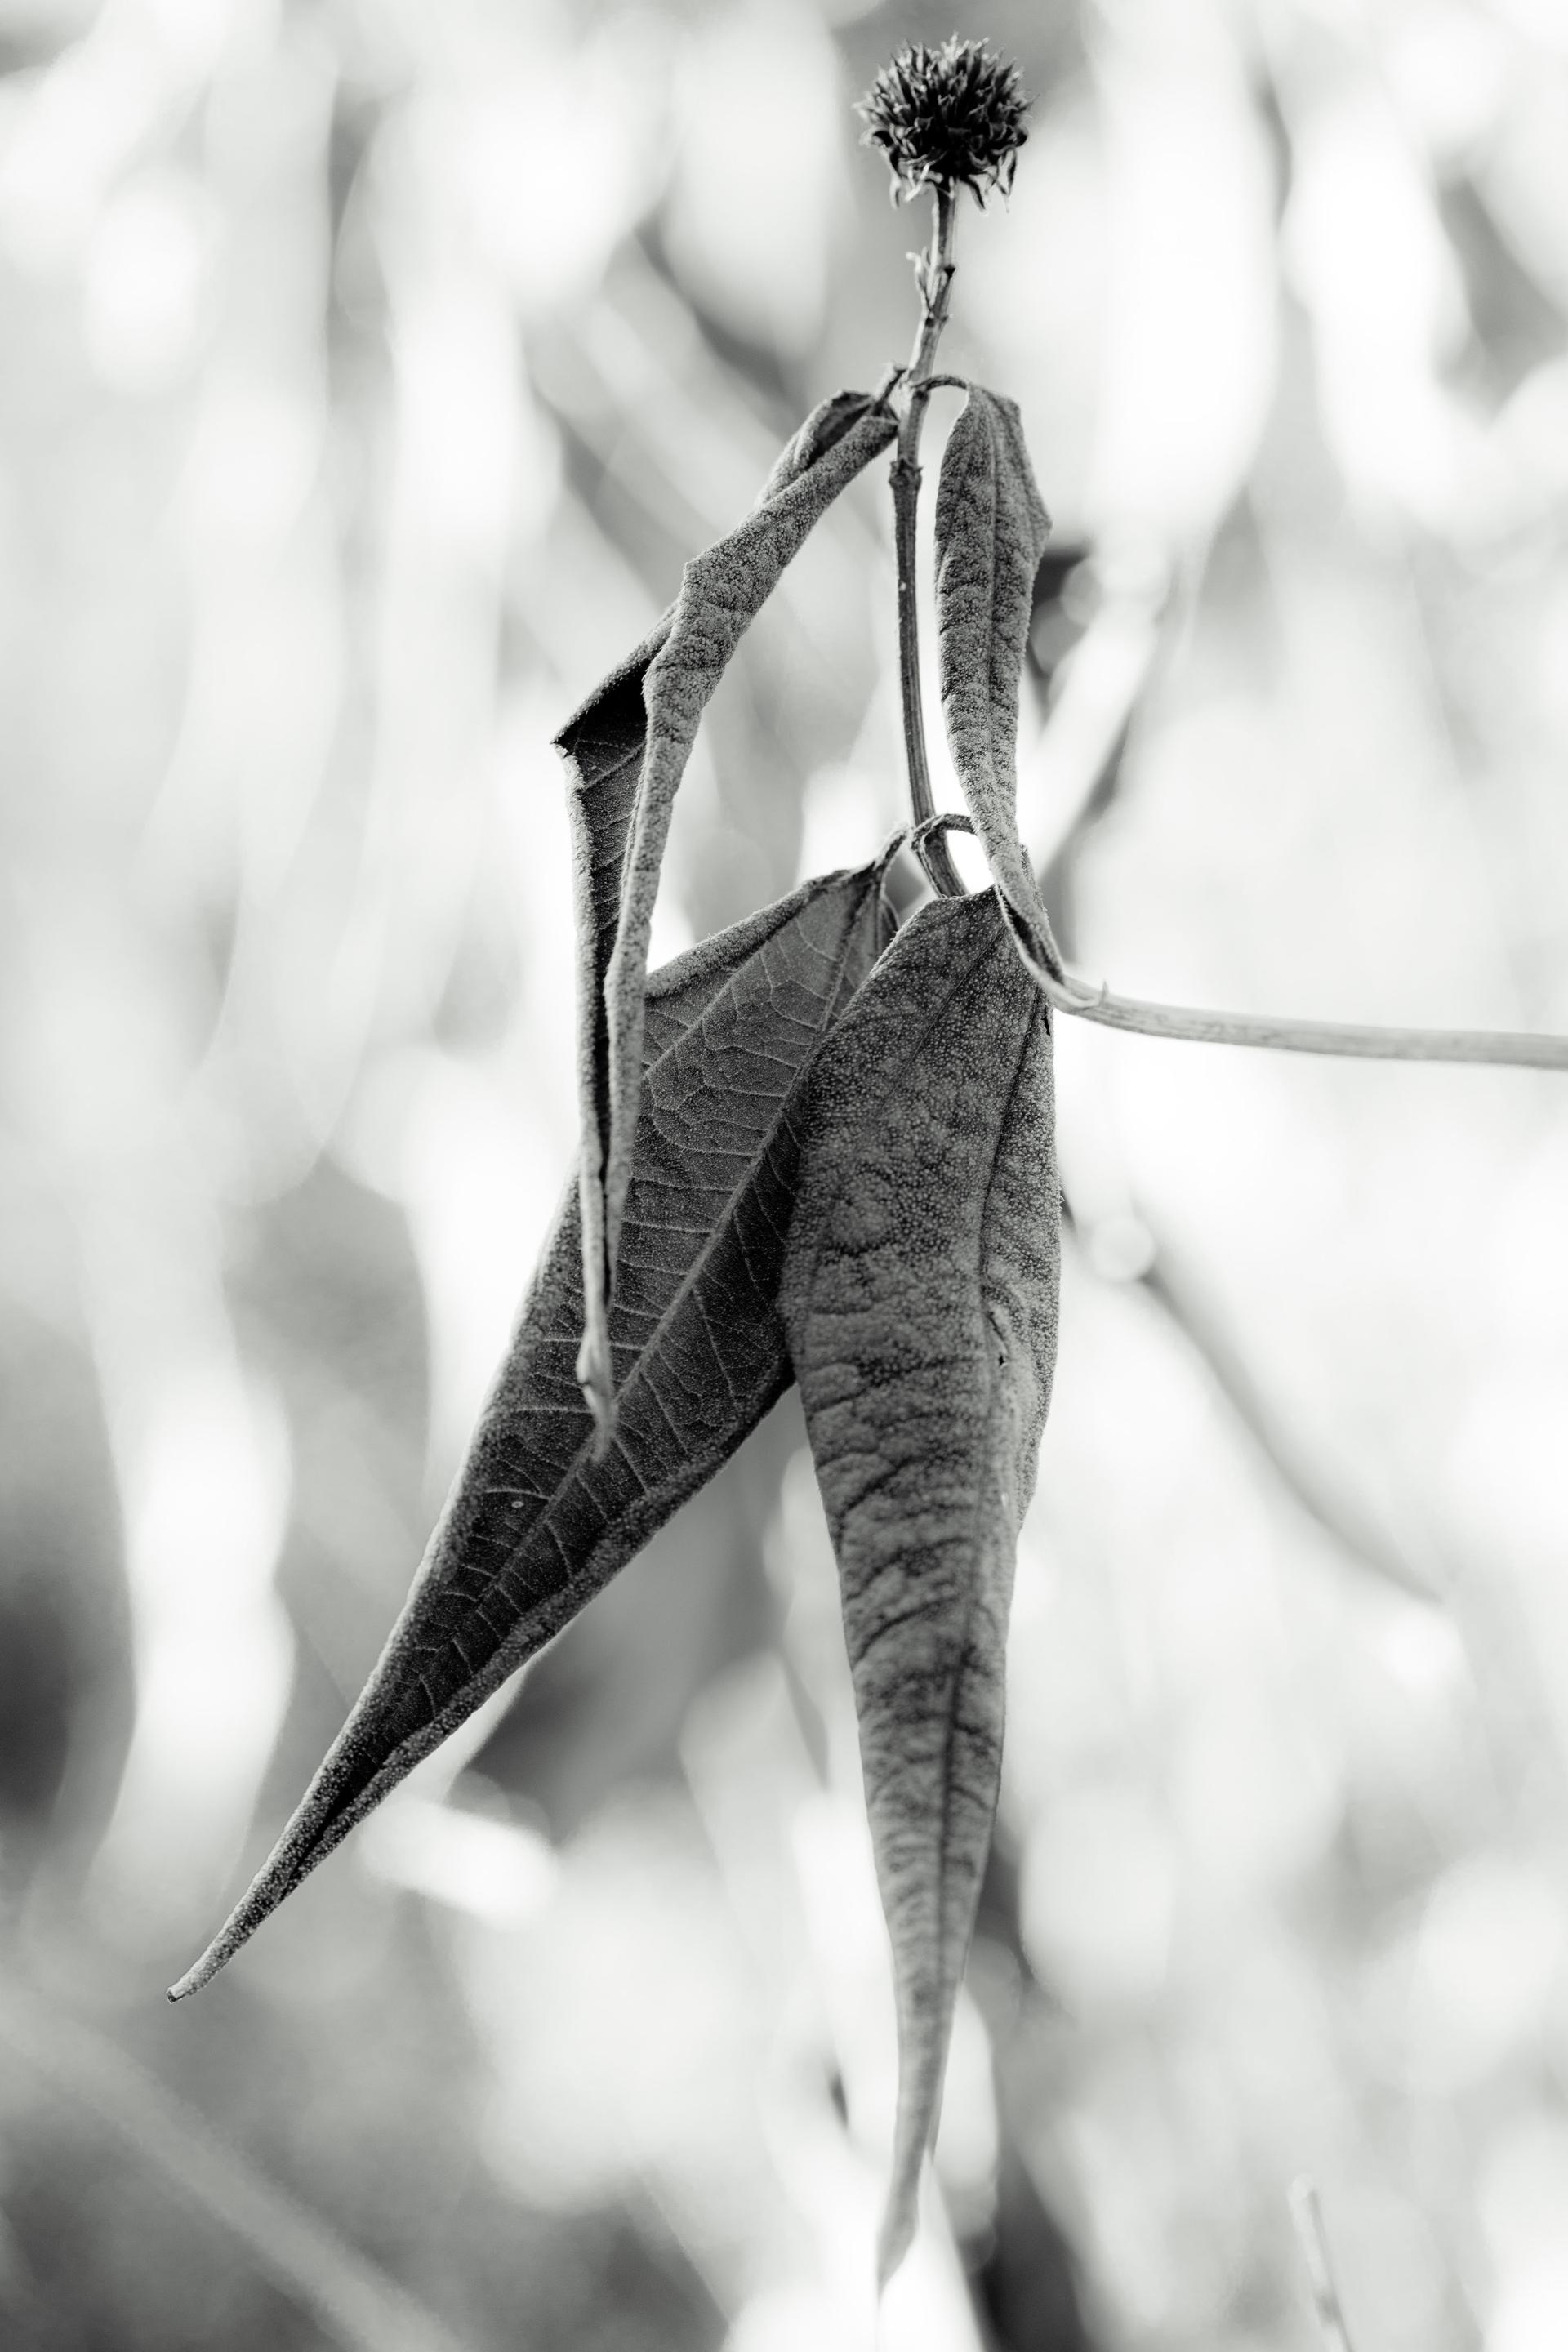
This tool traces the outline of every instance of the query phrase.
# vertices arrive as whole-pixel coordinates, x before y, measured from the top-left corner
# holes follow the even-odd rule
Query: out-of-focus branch
[[[1067,1220],[1090,1268],[1110,1283],[1137,1283],[1197,1355],[1286,1494],[1353,1565],[1418,1601],[1444,1611],[1480,1689],[1487,1721],[1507,1726],[1510,1740],[1528,1747],[1532,1758],[1553,1757],[1563,1794],[1563,1738],[1557,1714],[1542,1681],[1541,1657],[1505,1580],[1475,1570],[1440,1540],[1423,1539],[1414,1550],[1343,1483],[1272,1398],[1216,1306],[1200,1273],[1156,1231],[1123,1187],[1118,1187],[1113,1214],[1091,1221],[1073,1214],[1069,1201]]]
[[[1291,2213],[1313,2295],[1316,2313],[1326,2352],[1353,2352],[1331,2268],[1317,2191],[1311,2180],[1304,2176],[1293,2184],[1289,2193]]]
[[[1147,1236],[1144,1262],[1105,1278],[1134,1280],[1197,1355],[1273,1475],[1309,1519],[1354,1562],[1415,1599],[1432,1605],[1443,1602],[1443,1589],[1326,1470],[1310,1444],[1302,1442],[1289,1415],[1276,1406],[1200,1283],[1168,1244],[1152,1234],[1141,1209],[1131,1219]],[[1079,1222],[1079,1230],[1088,1265],[1099,1273],[1091,1239]]]
[[[0,2046],[71,2105],[86,2112],[158,2171],[171,2189],[226,2230],[246,2247],[256,2267],[312,2315],[327,2336],[350,2352],[466,2352],[461,2341],[384,2272],[223,2142],[206,2123],[110,2040],[73,2016],[68,2017],[7,1975],[0,1983]]]
[[[1303,1442],[1290,1415],[1277,1407],[1200,1283],[1165,1240],[1156,1240],[1152,1260],[1141,1277],[1142,1286],[1204,1360],[1223,1395],[1283,1486],[1310,1518],[1352,1559],[1410,1595],[1430,1603],[1443,1598],[1437,1584],[1325,1469],[1311,1445]]]
[[[1049,833],[1035,842],[1037,863],[1047,875],[1069,856],[1095,800],[1116,776],[1121,752],[1153,683],[1171,587],[1171,569],[1151,550],[1108,567],[1100,607],[1060,671],[1060,688],[1029,762],[1035,785],[1047,785]],[[1327,1470],[1286,1414],[1274,1403],[1200,1281],[1165,1238],[1154,1234],[1142,1208],[1123,1202],[1123,1221],[1138,1228],[1142,1245],[1115,1278],[1135,1280],[1202,1360],[1268,1467],[1305,1516],[1352,1560],[1401,1591],[1429,1604],[1442,1600],[1440,1586]],[[1098,1268],[1090,1227],[1079,1228],[1089,1264]]]
[[[1171,566],[1163,551],[1152,543],[1088,560],[1099,580],[1100,598],[1092,617],[1059,670],[1048,714],[1022,763],[1021,786],[1041,814],[1030,845],[1037,871],[1047,875],[1073,844],[1146,700],[1161,647],[1172,583]]]

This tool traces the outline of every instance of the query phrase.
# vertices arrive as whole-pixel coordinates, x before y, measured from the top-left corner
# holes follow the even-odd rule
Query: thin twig
[[[957,208],[957,190],[939,183],[931,248],[916,264],[922,311],[908,373],[908,390],[890,478],[893,496],[901,702],[911,814],[917,827],[935,814],[925,740],[921,696],[917,595],[917,517],[921,474],[919,450],[925,412],[931,391],[931,367],[950,309]],[[944,896],[960,897],[964,891],[943,835],[938,833],[926,836],[920,855],[932,888]]]
[[[1065,968],[1054,971],[1032,956],[1014,925],[1014,944],[1022,962],[1048,1003],[1058,1012],[1129,1032],[1163,1038],[1297,1052],[1341,1058],[1568,1069],[1568,1037],[1548,1034],[1393,1027],[1300,1020],[1271,1015],[1250,1015],[1183,1007],[1117,995],[1104,983],[1093,984]]]
[[[1057,1011],[1123,1031],[1163,1038],[1310,1054],[1332,1057],[1568,1070],[1568,1037],[1548,1034],[1394,1027],[1314,1021],[1194,1009],[1121,996],[1069,971],[1053,972],[1030,956],[1015,933],[1015,945],[1037,987]]]
[[[1289,2203],[1298,2239],[1311,2287],[1318,2321],[1327,2352],[1353,2352],[1331,2265],[1317,2190],[1311,2179],[1304,2176],[1291,2185]]]
[[[1375,1026],[1196,1010],[1120,996],[1102,987],[1097,993],[1073,974],[1045,991],[1060,1010],[1105,1025],[1152,1036],[1352,1058],[1568,1069],[1568,1037],[1544,1034]]]
[[[205,2121],[110,2041],[73,2016],[66,2016],[10,1978],[0,1986],[0,2042],[56,2092],[86,2111],[161,2173],[169,2186],[244,2244],[258,2271],[274,2280],[346,2352],[465,2352],[459,2339],[375,2263],[335,2235],[322,2221],[246,2162]]]

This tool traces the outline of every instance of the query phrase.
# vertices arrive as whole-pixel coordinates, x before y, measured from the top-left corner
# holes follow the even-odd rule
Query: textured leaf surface
[[[678,600],[646,639],[568,722],[556,739],[570,771],[579,934],[579,1079],[584,1127],[582,1187],[586,1328],[580,1375],[605,1430],[614,1407],[605,1313],[615,1281],[636,1129],[648,933],[673,802],[703,709],[744,632],[816,521],[864,465],[893,438],[894,420],[870,395],[843,392],[818,406],[781,456],[752,513],[737,530],[686,566]]]
[[[786,1332],[838,1563],[873,1843],[893,1948],[900,2034],[900,2085],[892,2179],[879,2255],[884,2281],[901,2260],[912,2232],[921,2162],[934,2126],[957,1990],[972,1930],[996,1801],[1003,1730],[1005,1642],[1018,1522],[1031,1493],[1055,1359],[1059,1262],[1050,1031],[1045,1006],[1014,951],[995,894],[928,905],[900,934],[816,1062],[781,1298]]]
[[[790,1381],[776,1294],[797,1161],[802,1079],[824,1034],[872,966],[891,928],[878,866],[818,880],[669,965],[648,984],[647,1076],[626,1209],[622,1275],[609,1323],[620,1410],[612,1447],[597,1459],[593,1419],[574,1374],[582,1329],[582,1257],[576,1187],[569,1190],[473,1444],[405,1610],[374,1673],[274,1853],[222,1932],[174,1993],[196,1990],[363,1815],[511,1673],[559,1631],[737,1446]]]
[[[1018,831],[1016,754],[1020,677],[1032,607],[1034,583],[1051,526],[1032,472],[1016,403],[974,386],[950,436],[942,458],[936,510],[936,602],[939,676],[945,725],[963,791],[994,877],[1035,952],[1054,962],[1048,922]]]

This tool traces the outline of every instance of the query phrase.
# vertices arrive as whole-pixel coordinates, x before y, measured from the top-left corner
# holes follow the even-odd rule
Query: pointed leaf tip
[[[776,1295],[798,1151],[797,1100],[817,1047],[875,962],[890,929],[879,864],[815,881],[677,961],[649,982],[645,1029],[647,1070],[625,1215],[629,1250],[606,1325],[618,1372],[615,1435],[607,1449],[574,1378],[584,1322],[578,1188],[570,1188],[489,1404],[414,1589],[370,1682],[264,1869],[174,1997],[197,1990],[384,1795],[580,1610],[740,1444],[790,1381]]]
[[[241,1906],[188,1970],[168,1988],[166,1998],[171,2004],[177,2004],[202,1990],[219,1972],[245,1937],[234,1934],[235,1924],[241,1915]]]
[[[926,906],[900,933],[818,1055],[805,1104],[806,1133],[781,1288],[781,1309],[838,1566],[874,1853],[893,1952],[900,2062],[894,2156],[878,2263],[884,2284],[911,2242],[921,2166],[934,2133],[955,2005],[985,1867],[1000,1778],[1005,1635],[1018,1524],[1031,1492],[1055,1360],[1059,1254],[1049,1019],[1016,956],[996,893]]]

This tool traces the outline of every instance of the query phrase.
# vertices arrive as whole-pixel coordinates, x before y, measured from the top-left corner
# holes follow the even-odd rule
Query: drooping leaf
[[[1031,467],[1016,403],[973,386],[942,454],[935,520],[938,667],[944,720],[960,782],[993,877],[1032,952],[1050,965],[1058,962],[1043,902],[1020,839],[1017,816],[1016,751],[1020,677],[1030,619],[1034,584],[1050,526]]]
[[[750,516],[730,535],[687,565],[677,601],[643,642],[565,724],[556,740],[570,770],[578,917],[579,1078],[583,1119],[582,1198],[586,1312],[581,1377],[604,1433],[615,1410],[605,1313],[615,1281],[636,1124],[648,932],[673,802],[703,709],[742,636],[816,520],[896,429],[890,412],[872,395],[843,392],[819,405],[781,455]]]
[[[805,1101],[806,1134],[780,1295],[785,1329],[838,1564],[874,1851],[893,1950],[899,2024],[900,2084],[891,2184],[879,2252],[884,2283],[912,2235],[921,2162],[934,2127],[955,2000],[975,1912],[995,1806],[1003,1733],[1005,1640],[1018,1524],[1031,1492],[1054,1365],[1060,1261],[1050,1033],[1047,1010],[1015,953],[995,893],[926,906],[900,933],[814,1064]]]
[[[814,1052],[873,965],[892,926],[881,887],[883,862],[817,880],[677,961],[648,982],[647,1075],[626,1213],[622,1273],[608,1326],[621,1407],[613,1444],[602,1459],[574,1368],[584,1320],[577,1187],[569,1188],[488,1406],[410,1596],[370,1681],[272,1855],[213,1945],[174,1990],[175,1999],[205,1983],[288,1894],[402,1778],[571,1618],[726,1459],[789,1383],[791,1375],[775,1301],[799,1145],[799,1096]]]

